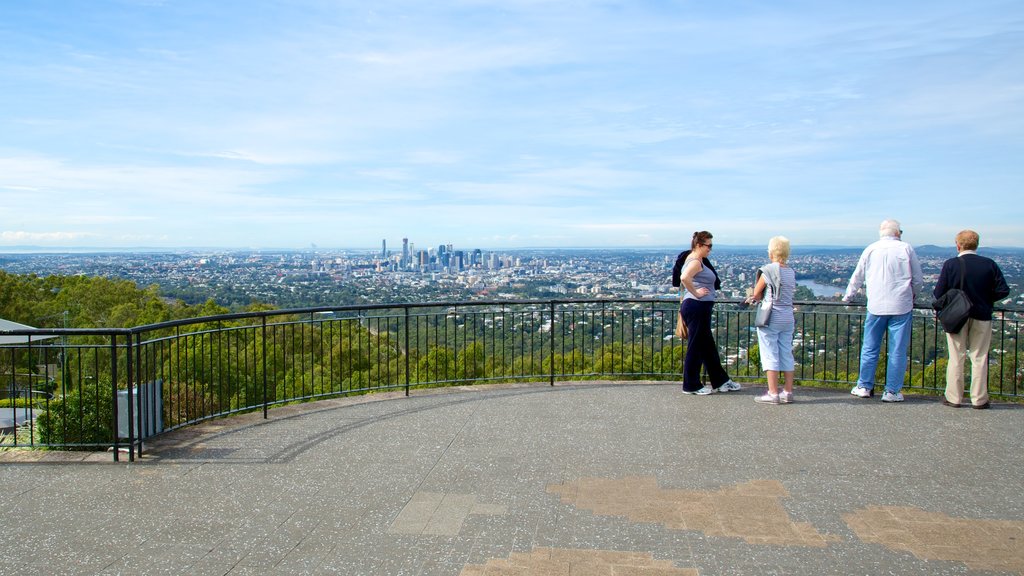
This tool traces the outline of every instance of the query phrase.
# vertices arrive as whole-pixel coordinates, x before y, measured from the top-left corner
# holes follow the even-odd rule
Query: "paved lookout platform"
[[[951,409],[934,397],[909,396],[901,405],[858,399],[840,390],[797,389],[797,403],[780,406],[755,405],[753,389],[707,397],[683,396],[677,383],[603,382],[465,387],[331,400],[243,416],[175,431],[148,445],[141,460],[113,463],[110,455],[0,452],[0,523],[5,531],[0,560],[2,574],[307,574],[472,576],[489,575],[613,575],[1024,574],[1024,405],[994,404],[991,410]]]

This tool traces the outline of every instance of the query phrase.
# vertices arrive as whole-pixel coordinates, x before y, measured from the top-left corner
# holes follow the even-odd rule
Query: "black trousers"
[[[716,389],[729,380],[729,376],[722,366],[717,346],[711,328],[712,308],[715,302],[686,299],[681,303],[681,312],[688,329],[687,349],[685,355],[683,375],[683,391],[696,391],[703,387],[700,379],[701,370],[703,366],[712,387]]]

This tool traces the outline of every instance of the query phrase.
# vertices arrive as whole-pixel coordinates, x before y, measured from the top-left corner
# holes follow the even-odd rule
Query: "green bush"
[[[9,398],[0,399],[0,408],[22,408],[36,406],[41,406],[44,402],[41,400],[33,400],[25,398],[17,398],[13,399]]]
[[[110,399],[105,397],[84,396],[74,393],[50,402],[48,409],[40,414],[36,421],[41,443],[51,445],[64,445],[70,449],[76,446],[89,447],[112,445],[113,439],[112,425],[113,419],[113,409]]]

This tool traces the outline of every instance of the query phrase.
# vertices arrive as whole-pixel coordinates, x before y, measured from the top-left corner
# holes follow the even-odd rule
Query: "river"
[[[834,286],[819,283],[814,281],[806,280],[797,281],[797,284],[808,288],[813,292],[816,297],[831,297],[842,294],[845,288],[838,288]]]

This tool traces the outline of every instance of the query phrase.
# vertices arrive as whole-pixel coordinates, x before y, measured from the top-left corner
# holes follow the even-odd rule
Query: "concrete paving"
[[[332,400],[289,407],[207,423],[160,436],[136,462],[113,463],[110,454],[0,452],[0,522],[6,534],[0,552],[0,574],[320,574],[477,576],[488,575],[582,575],[1024,574],[1024,405],[994,403],[991,410],[945,408],[936,397],[909,396],[901,405],[858,399],[842,391],[798,388],[794,405],[755,405],[753,389],[704,397],[682,395],[676,382],[600,382],[465,387]]]

